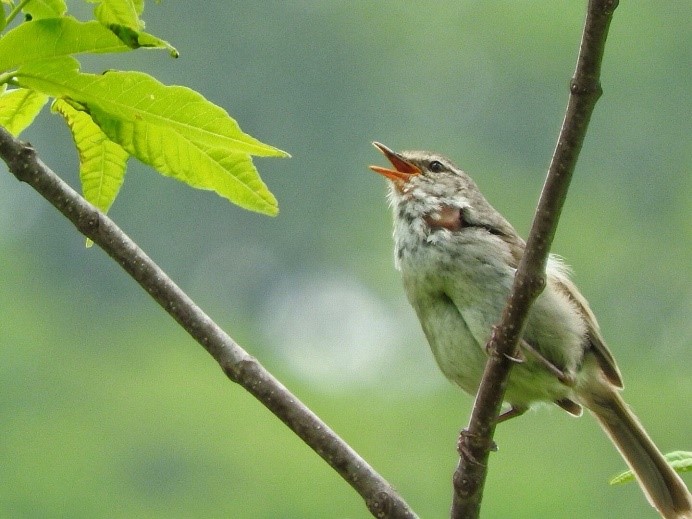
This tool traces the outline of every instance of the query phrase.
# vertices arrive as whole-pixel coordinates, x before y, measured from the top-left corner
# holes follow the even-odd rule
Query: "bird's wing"
[[[559,279],[555,279],[556,288],[564,293],[572,302],[580,312],[587,327],[587,338],[590,348],[607,379],[616,387],[622,388],[623,384],[620,372],[616,362],[612,354],[606,344],[601,334],[597,321],[586,300],[581,294],[571,280],[565,276],[561,276]]]

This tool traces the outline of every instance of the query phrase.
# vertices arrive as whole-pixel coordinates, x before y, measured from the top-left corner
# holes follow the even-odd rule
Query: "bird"
[[[471,177],[442,155],[425,151],[395,151],[375,141],[374,146],[388,159],[392,167],[370,166],[371,170],[385,177],[389,185],[388,196],[393,215],[394,260],[402,279],[407,298],[415,311],[438,366],[447,378],[472,396],[477,392],[488,355],[485,347],[506,303],[526,243],[512,226],[485,198]],[[592,413],[631,469],[650,504],[666,519],[692,518],[692,496],[679,475],[672,469],[619,393],[624,387],[619,367],[604,340],[595,316],[585,298],[571,280],[569,269],[559,257],[551,254],[547,260],[545,288],[531,307],[519,344],[520,358],[511,371],[503,400],[511,407],[497,418],[498,423],[520,415],[536,404],[552,403],[574,416],[581,416],[583,407]]]

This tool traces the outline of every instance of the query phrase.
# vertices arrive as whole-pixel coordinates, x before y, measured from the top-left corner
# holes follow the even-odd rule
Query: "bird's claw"
[[[474,442],[478,443],[486,439],[465,429],[463,429],[460,433],[457,445],[457,451],[461,457],[476,465],[483,466],[485,465],[479,461],[471,451],[468,446],[467,442]],[[489,440],[490,442],[488,450],[495,453],[498,449],[497,445],[493,440]]]
[[[497,354],[496,341],[497,329],[497,325],[494,325],[491,330],[490,338],[485,345],[485,350],[487,355]],[[506,353],[501,353],[505,358],[516,364],[520,364],[524,362],[524,358],[520,349],[517,349],[516,353],[513,355]]]

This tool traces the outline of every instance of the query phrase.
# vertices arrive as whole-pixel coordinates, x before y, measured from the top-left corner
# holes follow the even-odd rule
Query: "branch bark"
[[[217,361],[229,379],[241,385],[281,420],[348,482],[363,498],[372,515],[379,518],[416,518],[415,513],[381,476],[345,442],[275,378],[253,357],[244,350],[188,297],[113,221],[85,200],[40,160],[31,146],[16,139],[0,125],[0,155],[16,178],[30,185],[75,225],[79,231],[98,245],[122,267],[168,313]]]
[[[513,362],[509,357],[516,357],[517,346],[531,305],[544,288],[546,263],[573,172],[584,140],[591,115],[602,92],[600,81],[600,69],[609,26],[619,0],[589,0],[584,28],[575,73],[570,84],[570,94],[566,112],[527,242],[526,249],[517,271],[511,292],[501,318],[488,344],[489,356],[467,428],[459,437],[460,460],[453,478],[454,490],[451,517],[455,519],[471,519],[479,516],[489,454],[492,447],[495,425]]]

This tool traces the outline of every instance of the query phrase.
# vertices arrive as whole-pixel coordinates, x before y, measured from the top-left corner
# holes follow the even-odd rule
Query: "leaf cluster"
[[[110,208],[123,182],[128,159],[132,156],[162,173],[200,189],[211,190],[244,208],[273,216],[279,211],[277,201],[261,179],[252,161],[252,156],[285,157],[287,153],[261,142],[242,131],[236,121],[223,109],[187,87],[165,85],[143,72],[110,70],[100,74],[81,73],[77,55],[127,52],[143,48],[167,50],[171,57],[178,57],[178,51],[167,42],[145,31],[141,17],[145,0],[84,0],[94,4],[94,20],[80,21],[68,14],[65,0],[2,0],[0,48],[0,124],[17,137],[32,122],[50,99],[52,111],[62,116],[72,133],[79,157],[81,183],[85,198],[105,213]],[[24,21],[13,24],[20,13]]]

